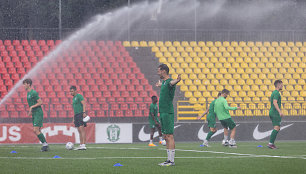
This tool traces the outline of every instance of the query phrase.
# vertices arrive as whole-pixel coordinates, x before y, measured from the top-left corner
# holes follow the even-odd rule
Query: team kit
[[[175,166],[174,158],[175,160],[174,121],[174,112],[173,101],[177,84],[182,80],[179,74],[177,79],[172,79],[169,74],[169,67],[165,64],[160,64],[157,69],[157,73],[161,79],[155,85],[160,88],[159,100],[157,96],[151,96],[152,102],[150,105],[148,121],[151,129],[150,136],[149,146],[156,146],[153,142],[154,134],[157,129],[159,138],[159,143],[166,146],[167,157],[167,161],[157,164],[161,166]],[[232,148],[238,148],[235,139],[237,125],[236,124],[231,117],[228,110],[238,110],[242,108],[238,107],[230,107],[226,99],[230,95],[230,91],[224,88],[209,105],[206,111],[196,119],[200,119],[206,115],[207,124],[209,128],[209,131],[203,141],[202,147],[210,147],[209,142],[213,135],[217,133],[216,122],[216,117],[219,120],[224,130],[224,138],[222,141],[222,145]],[[23,79],[23,85],[27,93],[27,100],[29,108],[28,116],[32,116],[33,130],[34,133],[42,144],[41,152],[45,152],[50,150],[49,146],[45,137],[41,130],[43,126],[43,118],[42,101],[37,92],[33,88],[31,79]],[[73,96],[72,103],[74,114],[72,122],[79,132],[80,144],[78,148],[73,148],[73,143],[67,143],[66,148],[70,150],[86,150],[86,136],[85,129],[90,118],[86,113],[86,103],[84,97],[77,92],[76,86],[71,86],[69,90],[71,95]],[[277,149],[275,142],[278,132],[280,131],[281,121],[283,114],[281,110],[281,96],[280,92],[283,88],[283,84],[281,80],[276,80],[274,83],[275,89],[270,96],[271,106],[269,113],[270,120],[272,121],[273,129],[270,136],[270,140],[266,147],[272,149]]]

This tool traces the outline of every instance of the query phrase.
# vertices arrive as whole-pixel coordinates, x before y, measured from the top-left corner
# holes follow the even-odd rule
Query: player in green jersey
[[[77,92],[76,86],[71,86],[70,89],[70,93],[73,97],[73,105],[74,113],[73,122],[77,128],[79,133],[80,141],[80,147],[75,149],[76,150],[86,150],[86,144],[85,146],[86,136],[85,127],[87,126],[86,122],[83,122],[83,118],[86,117],[86,103],[83,96]]]
[[[226,100],[226,98],[230,93],[230,91],[226,89],[223,89],[221,93],[221,95],[215,102],[214,110],[222,126],[227,129],[229,128],[231,131],[229,145],[229,147],[237,147],[236,144],[235,139],[234,141],[236,130],[236,125],[234,121],[232,119],[229,113],[229,110],[233,110],[242,109],[239,107],[232,107],[228,106],[228,104]]]
[[[283,86],[283,84],[281,80],[277,80],[274,82],[275,90],[272,92],[270,100],[271,104],[271,107],[269,111],[269,116],[272,122],[274,128],[272,132],[271,133],[269,144],[267,146],[268,148],[273,149],[277,149],[277,148],[274,144],[275,140],[280,129],[281,121],[283,114],[281,111],[281,98],[280,91],[282,90]]]
[[[173,166],[175,165],[174,161],[175,153],[175,144],[173,135],[174,131],[174,115],[173,100],[175,93],[176,85],[181,79],[180,75],[178,75],[177,79],[171,79],[169,75],[169,67],[165,64],[161,64],[158,68],[158,74],[162,80],[162,82],[159,80],[156,84],[156,86],[161,88],[160,92],[159,107],[160,119],[162,128],[162,132],[166,141],[168,159],[164,162],[159,164],[161,166]]]
[[[221,96],[221,92],[219,92],[218,95],[215,100],[213,100],[210,104],[209,108],[201,115],[197,117],[198,120],[205,116],[208,112],[207,118],[208,126],[210,130],[206,137],[203,141],[203,146],[206,147],[210,147],[208,143],[208,142],[215,133],[217,131],[216,124],[216,115],[214,111],[214,107],[216,99],[220,97]],[[228,129],[224,128],[224,134],[225,140],[223,140],[222,144],[226,146],[228,145],[228,139],[227,141],[228,135]]]
[[[150,139],[149,146],[157,146],[153,144],[153,140],[155,129],[157,128],[159,135],[159,143],[162,144],[162,136],[160,122],[158,116],[158,111],[157,100],[158,100],[156,96],[152,96],[151,99],[152,99],[152,103],[150,105],[149,119],[150,129],[151,127]]]
[[[27,100],[29,107],[29,111],[28,115],[31,116],[32,116],[33,128],[34,133],[35,133],[42,144],[43,145],[41,149],[42,152],[48,151],[49,149],[48,143],[47,143],[44,135],[42,134],[41,129],[43,125],[43,112],[41,107],[42,103],[42,101],[38,95],[38,94],[32,87],[32,80],[30,79],[25,79],[24,81],[23,79],[23,84],[27,93]]]

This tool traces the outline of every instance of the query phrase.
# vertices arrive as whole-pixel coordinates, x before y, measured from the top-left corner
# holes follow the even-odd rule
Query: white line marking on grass
[[[204,153],[209,153],[218,154],[235,155],[239,156],[254,157],[271,158],[276,158],[293,159],[306,159],[305,157],[301,157],[289,156],[279,156],[267,155],[263,155],[249,154],[233,153],[224,152],[212,151],[204,151],[192,150],[176,149],[174,150],[179,151],[191,152]],[[161,150],[165,150],[163,149],[158,149]]]

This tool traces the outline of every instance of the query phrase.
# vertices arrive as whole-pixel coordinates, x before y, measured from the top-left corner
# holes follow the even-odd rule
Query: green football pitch
[[[176,143],[176,151],[175,166],[167,167],[161,167],[157,164],[166,160],[166,155],[165,147],[160,145],[155,147],[148,147],[146,143],[123,144],[87,144],[87,151],[80,151],[66,150],[64,144],[50,145],[50,152],[40,152],[40,145],[0,145],[0,162],[1,166],[0,173],[32,173],[40,173],[44,174],[49,173],[142,173],[205,173],[209,174],[218,173],[244,173],[268,174],[293,173],[299,174],[306,173],[306,142],[303,141],[293,142],[277,142],[279,149],[275,150],[268,149],[265,142],[238,142],[238,148],[236,149],[222,146],[220,142],[213,142],[209,144],[213,147],[208,148],[200,147],[201,142],[193,143]],[[114,167],[117,162],[124,166]],[[18,153],[10,153],[15,150]],[[53,158],[57,156],[62,158]]]

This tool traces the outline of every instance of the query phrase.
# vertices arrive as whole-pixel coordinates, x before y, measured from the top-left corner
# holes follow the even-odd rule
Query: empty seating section
[[[33,85],[34,89],[38,92],[43,101],[45,115],[48,115],[52,118],[61,117],[69,117],[73,116],[73,110],[71,105],[72,97],[69,93],[69,86],[76,85],[80,92],[87,100],[87,105],[88,115],[95,117],[141,117],[148,116],[148,111],[151,95],[157,95],[134,61],[120,41],[75,41],[69,48],[59,55],[50,63],[44,64],[34,78]],[[2,99],[15,84],[40,61],[62,41],[46,40],[12,40],[0,40],[0,99]],[[27,105],[25,90],[21,87],[8,101],[6,105],[2,105],[0,109],[0,116],[6,118],[17,117],[26,117]]]
[[[283,107],[286,115],[306,115],[306,105],[305,101],[306,93],[306,42],[226,42],[217,42],[173,41],[158,42],[150,41],[130,42],[126,41],[122,44],[127,47],[151,47],[160,63],[165,63],[171,66],[170,73],[175,79],[179,73],[183,79],[180,84],[180,90],[184,92],[185,98],[192,104],[205,106],[217,96],[217,91],[227,88],[231,91],[231,95],[228,100],[241,105],[243,110],[232,113],[235,115],[268,115],[268,110],[270,106],[269,98],[274,88],[273,84],[276,79],[283,79],[284,87],[282,94]]]

